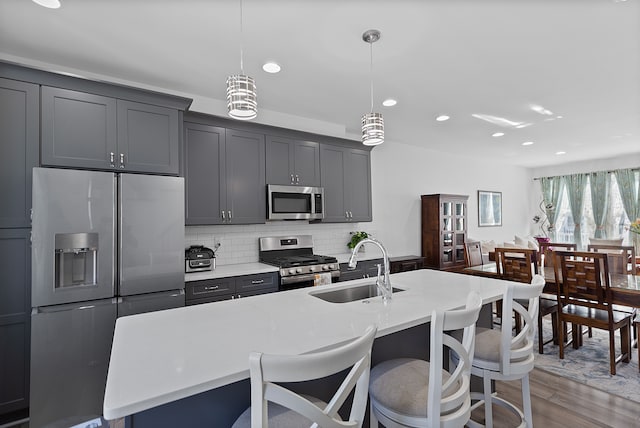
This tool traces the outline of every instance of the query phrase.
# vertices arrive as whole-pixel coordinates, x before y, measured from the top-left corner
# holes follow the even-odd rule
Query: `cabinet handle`
[[[231,221],[232,217],[232,212],[230,209],[228,212],[228,221]]]
[[[225,211],[223,210],[221,210],[221,215],[223,223],[226,220],[225,215]]]
[[[115,154],[114,152],[110,152],[110,165],[111,167],[115,167]]]
[[[252,280],[251,283],[255,285],[264,283],[264,280],[262,279],[260,280]]]
[[[294,174],[290,174],[291,181],[292,185],[295,181],[294,178]]]
[[[349,212],[347,211],[345,211],[345,216],[348,220],[349,216]]]
[[[297,174],[296,173],[295,178],[296,183],[299,183],[299,175]]]
[[[211,291],[215,290],[219,288],[219,286],[208,286],[204,287],[204,290],[207,291]]]
[[[125,157],[123,153],[120,153],[120,168],[125,168]]]

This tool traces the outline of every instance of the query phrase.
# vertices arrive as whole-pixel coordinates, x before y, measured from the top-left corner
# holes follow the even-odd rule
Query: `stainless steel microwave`
[[[315,220],[324,218],[324,189],[321,187],[313,187],[280,185],[267,185],[267,220]]]

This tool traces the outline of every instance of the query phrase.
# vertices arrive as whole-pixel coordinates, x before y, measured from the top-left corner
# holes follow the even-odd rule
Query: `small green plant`
[[[351,239],[349,243],[347,245],[349,249],[353,249],[360,241],[369,237],[369,233],[362,231],[357,231],[355,232],[351,232]]]

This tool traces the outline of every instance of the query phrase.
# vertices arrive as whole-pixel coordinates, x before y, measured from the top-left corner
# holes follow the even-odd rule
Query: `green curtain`
[[[604,171],[594,172],[589,174],[591,201],[594,219],[596,227],[595,234],[595,238],[606,238],[605,224],[606,222],[606,215],[609,202],[609,189],[610,177],[608,172]]]
[[[637,172],[631,169],[625,169],[621,170],[616,170],[615,174],[623,205],[628,218],[632,221],[640,217],[640,196],[639,191],[640,183],[638,183],[638,176]],[[640,250],[640,235],[629,231],[629,236],[630,242],[634,245],[636,254],[639,254]]]
[[[555,225],[559,212],[558,208],[560,203],[564,182],[561,177],[557,176],[558,177],[544,177],[540,179],[542,193],[544,202],[545,212],[550,225],[550,237],[552,241],[555,241],[556,234]]]
[[[581,235],[581,221],[584,204],[584,196],[588,174],[573,174],[571,175],[564,176],[568,197],[570,209],[573,217],[574,225],[574,242],[579,250],[583,249]]]

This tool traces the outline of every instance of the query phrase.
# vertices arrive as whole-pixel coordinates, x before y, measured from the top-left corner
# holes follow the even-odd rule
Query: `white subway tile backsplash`
[[[350,231],[363,230],[375,236],[376,232],[368,227],[370,223],[358,223],[312,224],[297,222],[276,222],[260,225],[189,226],[185,227],[185,246],[196,245],[203,245],[212,249],[218,241],[221,245],[216,254],[217,258],[216,264],[221,265],[258,262],[258,241],[259,237],[298,235],[313,235],[315,253],[329,255],[348,252],[347,243],[350,239]]]

